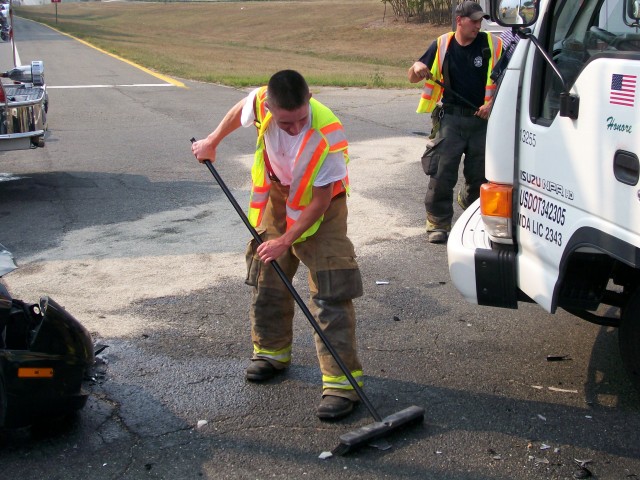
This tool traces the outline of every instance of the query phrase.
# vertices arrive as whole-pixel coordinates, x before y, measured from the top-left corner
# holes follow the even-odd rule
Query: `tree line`
[[[450,24],[452,16],[452,3],[458,4],[458,0],[382,0],[386,10],[388,4],[391,8],[395,18],[407,22],[429,23],[439,25]]]

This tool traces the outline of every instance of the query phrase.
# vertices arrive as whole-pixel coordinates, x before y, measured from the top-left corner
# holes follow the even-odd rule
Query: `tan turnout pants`
[[[305,241],[295,244],[276,261],[291,281],[301,261],[307,266],[311,301],[309,308],[327,338],[356,380],[360,382],[362,378],[362,368],[357,355],[355,330],[356,322],[352,299],[362,295],[362,280],[355,258],[354,246],[347,236],[347,215],[346,194],[340,194],[333,199],[317,232]],[[293,333],[294,299],[272,266],[262,263],[256,253],[257,245],[253,239],[247,247],[247,284],[254,287],[250,312],[254,358],[263,358],[279,369],[289,366]],[[318,335],[314,332],[316,349],[323,377],[323,395],[329,394],[357,400],[357,395]],[[288,188],[274,181],[271,188],[269,200],[260,226],[257,230],[263,241],[279,237],[285,232],[286,226],[285,202],[288,195]]]

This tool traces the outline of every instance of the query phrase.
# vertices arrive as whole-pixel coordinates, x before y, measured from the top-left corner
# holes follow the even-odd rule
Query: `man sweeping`
[[[362,295],[362,282],[353,246],[347,235],[348,145],[342,124],[332,111],[312,97],[305,79],[296,71],[284,70],[272,75],[267,86],[256,89],[230,109],[213,132],[204,139],[193,143],[191,149],[198,161],[215,161],[217,147],[226,136],[241,127],[256,126],[258,135],[252,171],[252,189],[248,217],[263,241],[258,247],[255,239],[249,244],[246,255],[248,269],[246,283],[253,287],[250,315],[253,347],[253,356],[245,374],[248,381],[264,382],[285,370],[291,364],[294,306],[294,299],[269,263],[275,259],[291,281],[301,261],[307,266],[311,302],[310,309],[323,332],[360,386],[363,374],[356,350],[354,299]],[[359,399],[353,387],[319,337],[315,334],[316,349],[322,374],[323,392],[316,416],[324,420],[340,419],[352,412]]]

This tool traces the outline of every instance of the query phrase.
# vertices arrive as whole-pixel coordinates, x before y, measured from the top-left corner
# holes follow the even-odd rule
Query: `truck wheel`
[[[632,381],[640,393],[640,287],[638,287],[632,295],[623,310],[620,326],[618,333],[619,339],[619,346],[622,359]]]

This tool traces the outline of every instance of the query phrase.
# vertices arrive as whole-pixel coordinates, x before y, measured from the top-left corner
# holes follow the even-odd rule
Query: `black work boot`
[[[271,363],[266,360],[262,359],[254,359],[246,370],[246,380],[254,382],[261,382],[266,381],[274,377],[279,371]]]
[[[336,420],[345,417],[353,411],[355,403],[351,400],[346,398],[332,395],[324,395],[317,409],[317,417],[323,420]]]
[[[435,230],[427,232],[427,234],[429,243],[438,244],[446,243],[448,235],[446,231],[442,230]]]
[[[428,242],[434,244],[441,244],[447,242],[448,234],[451,229],[450,225],[446,225],[441,223],[435,223],[431,221],[427,218],[426,224],[427,238]]]

